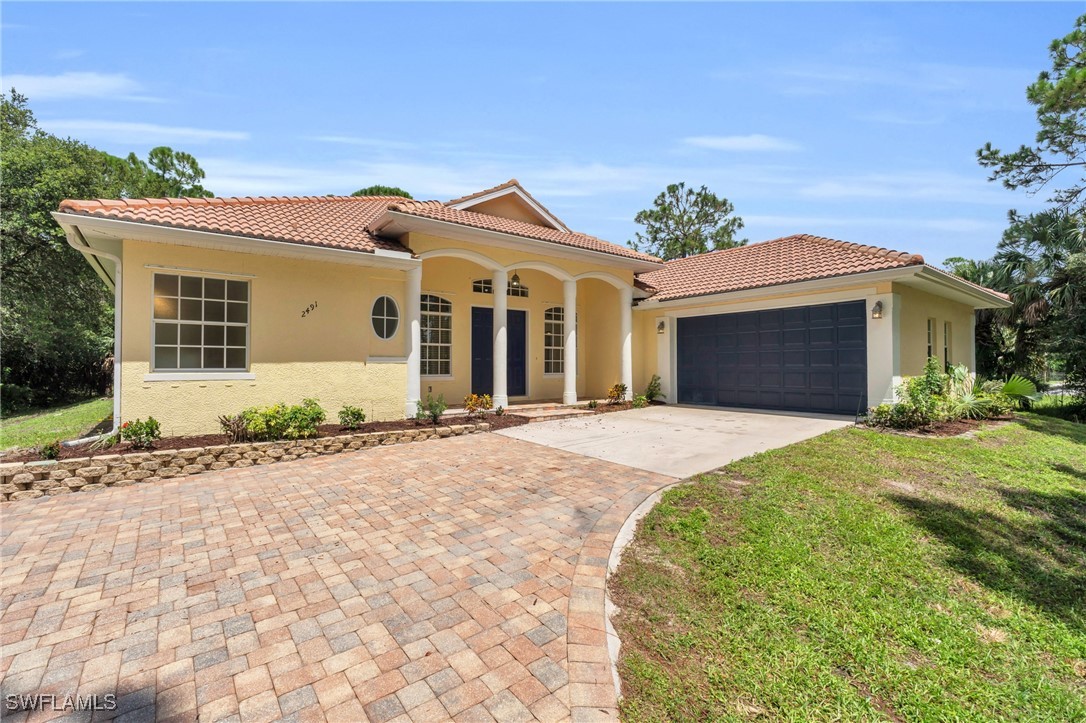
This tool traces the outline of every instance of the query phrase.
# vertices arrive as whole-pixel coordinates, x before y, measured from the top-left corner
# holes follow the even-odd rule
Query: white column
[[[867,405],[871,407],[886,402],[894,402],[896,387],[902,382],[900,355],[900,329],[901,303],[899,295],[892,293],[867,296],[865,300],[865,313],[867,317],[867,359],[868,393]],[[872,309],[880,300],[882,304],[882,317],[878,319],[873,318]]]
[[[417,402],[420,398],[421,390],[420,372],[421,368],[421,287],[422,269],[420,265],[407,271],[405,283],[406,326],[407,386],[405,405],[405,418],[413,418],[417,412]]]
[[[509,404],[507,389],[507,332],[508,272],[504,270],[495,270],[492,277],[494,306],[493,311],[493,388],[492,401],[494,408],[501,407],[507,408]]]
[[[632,347],[632,309],[633,287],[623,287],[619,292],[620,306],[620,318],[621,322],[620,331],[621,357],[621,382],[626,385],[626,400],[633,399]]]
[[[577,364],[576,305],[577,281],[567,279],[564,283],[564,305],[563,309],[564,327],[564,379],[563,404],[577,404]]]

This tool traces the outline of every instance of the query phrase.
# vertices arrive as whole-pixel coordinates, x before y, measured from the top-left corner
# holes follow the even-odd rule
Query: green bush
[[[448,407],[442,395],[440,395],[435,400],[432,395],[428,394],[425,402],[420,399],[417,403],[417,409],[416,420],[420,422],[430,421],[431,423],[436,425]]]
[[[33,396],[33,390],[28,387],[16,384],[5,383],[0,385],[0,413],[4,416],[12,415],[25,410],[32,406]]]
[[[123,423],[120,428],[120,435],[123,440],[130,442],[134,448],[150,448],[155,440],[161,437],[160,425],[152,416],[145,421],[137,420]]]
[[[930,425],[935,422],[963,419],[989,419],[1010,414],[1016,406],[1038,398],[1036,387],[1030,380],[1015,375],[1005,382],[977,380],[964,365],[957,365],[943,373],[938,359],[932,357],[927,360],[922,375],[904,379],[898,390],[900,401],[895,404],[882,404],[868,411],[867,424],[901,429],[913,429]]]
[[[594,399],[592,399],[586,405],[588,409],[596,409],[598,406],[598,401]]]
[[[327,415],[316,399],[305,399],[302,404],[289,406],[281,403],[267,407],[246,409],[240,415],[244,423],[246,432],[250,439],[257,440],[299,439],[317,436],[319,425],[325,421]]]
[[[346,428],[354,430],[360,428],[367,418],[362,408],[346,405],[338,412],[338,417],[341,425]]]
[[[643,408],[649,405],[649,400],[647,396],[643,395],[638,395],[633,399],[632,404],[633,408]]]
[[[646,388],[645,392],[643,396],[650,402],[658,399],[664,399],[666,398],[661,389],[661,379],[659,375],[654,374]]]
[[[43,459],[52,460],[59,458],[61,450],[61,443],[59,439],[44,444],[39,447],[38,452]]]

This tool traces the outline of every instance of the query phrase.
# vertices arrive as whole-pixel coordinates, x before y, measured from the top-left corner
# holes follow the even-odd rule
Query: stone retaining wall
[[[249,443],[173,450],[157,450],[50,461],[0,464],[0,501],[13,501],[108,487],[125,486],[141,482],[156,482],[162,479],[199,474],[208,471],[268,464],[381,446],[489,431],[489,423],[482,423],[362,433],[303,440]]]

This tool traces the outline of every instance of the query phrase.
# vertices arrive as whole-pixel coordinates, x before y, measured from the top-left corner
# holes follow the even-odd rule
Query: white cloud
[[[237,141],[249,140],[248,132],[204,129],[180,126],[168,126],[149,123],[82,119],[40,120],[40,125],[48,131],[62,135],[69,135],[83,139],[100,139],[133,143],[153,143],[160,144],[176,142],[197,143],[220,140]]]
[[[117,100],[157,101],[161,100],[141,94],[143,87],[139,82],[125,74],[88,72],[68,72],[56,75],[13,74],[2,76],[2,87],[6,90],[13,88],[33,101],[84,98],[105,98]]]
[[[798,145],[788,140],[777,137],[761,134],[750,134],[748,135],[713,136],[696,136],[684,138],[683,143],[691,146],[715,150],[740,152],[763,151],[792,151],[800,149]]]

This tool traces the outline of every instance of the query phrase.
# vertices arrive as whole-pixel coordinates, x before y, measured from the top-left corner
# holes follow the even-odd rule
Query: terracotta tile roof
[[[396,241],[377,237],[367,227],[383,214],[391,203],[405,200],[396,196],[378,196],[364,197],[324,196],[309,197],[182,198],[63,201],[58,208],[61,212],[175,228],[227,234],[245,237],[372,253],[376,249],[404,252],[409,251]]]
[[[537,199],[533,196],[521,185],[517,179],[514,178],[496,186],[448,201],[444,204],[448,206],[453,206],[500,191],[510,188],[516,188],[521,193],[535,204],[547,215],[561,226],[563,230],[569,230],[565,223],[554,214]]]
[[[583,249],[641,261],[662,263],[658,258],[582,233],[563,231],[530,223],[470,211],[453,209],[440,202],[402,200],[389,204],[389,210],[415,216],[549,242],[559,245]]]
[[[717,251],[667,262],[661,269],[639,274],[638,278],[658,289],[652,299],[667,300],[721,293],[924,264],[923,258],[919,255],[802,234],[735,248]]]

